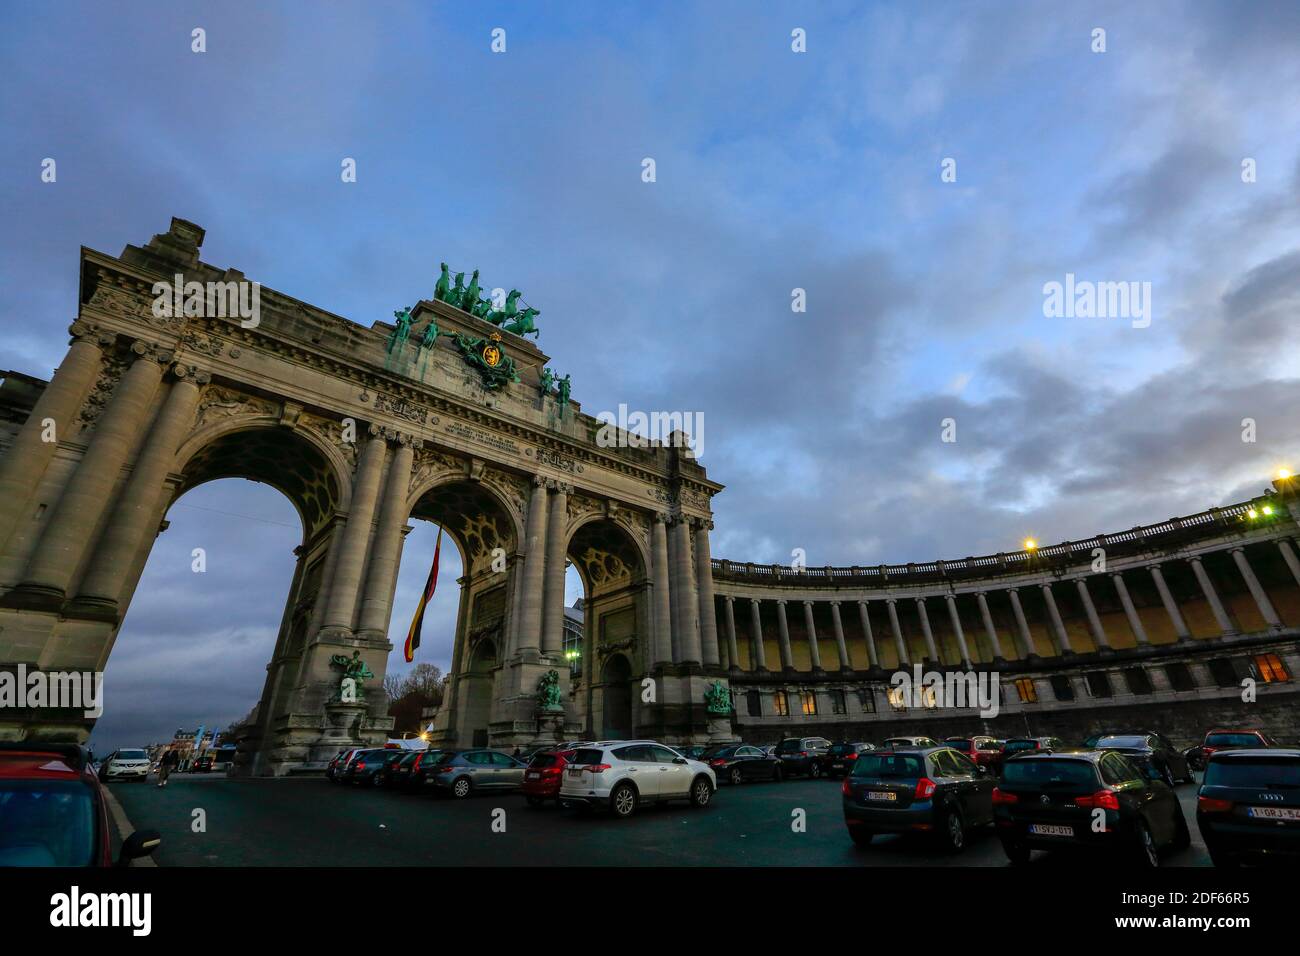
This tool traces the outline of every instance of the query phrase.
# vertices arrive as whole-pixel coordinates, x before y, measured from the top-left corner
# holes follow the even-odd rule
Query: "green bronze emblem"
[[[494,333],[491,339],[474,338],[455,331],[452,336],[466,363],[479,372],[483,387],[491,391],[499,390],[508,382],[520,382],[513,359],[505,353],[500,343],[500,333]]]

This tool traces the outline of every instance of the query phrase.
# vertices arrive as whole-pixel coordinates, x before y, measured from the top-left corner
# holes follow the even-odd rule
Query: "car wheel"
[[[1003,849],[1010,863],[1015,866],[1022,866],[1028,864],[1030,860],[1032,852],[1029,847],[1019,843],[1013,843],[1003,842]]]
[[[540,797],[530,795],[526,795],[526,801],[528,806],[536,808],[543,806],[544,800]]]
[[[622,783],[615,787],[610,796],[610,807],[615,816],[624,819],[631,817],[634,812],[636,804],[636,792],[632,785],[627,783]]]
[[[965,826],[959,810],[951,810],[946,814],[943,825],[942,834],[944,849],[952,853],[961,853],[965,848]]]
[[[690,803],[693,807],[702,808],[708,805],[712,796],[713,788],[709,781],[706,777],[700,776],[693,782],[690,793]]]
[[[1136,827],[1135,863],[1142,868],[1157,868],[1159,864],[1159,857],[1156,845],[1150,830],[1145,821],[1138,820]]]
[[[739,767],[733,767],[730,772],[729,777],[729,782],[736,787],[743,783],[743,775]]]
[[[1166,764],[1161,771],[1161,776],[1165,783],[1173,788],[1177,785],[1171,769],[1169,765]]]
[[[815,761],[810,763],[808,772],[809,778],[816,779],[821,776],[821,768]]]
[[[385,782],[383,775],[376,773],[372,779],[372,785],[377,788],[383,787]]]
[[[454,782],[451,791],[452,795],[456,798],[461,799],[468,797],[471,793],[472,787],[471,781],[466,777],[461,777]]]
[[[872,831],[859,827],[854,827],[849,829],[849,833],[855,845],[860,848],[865,848],[871,845],[874,835]]]

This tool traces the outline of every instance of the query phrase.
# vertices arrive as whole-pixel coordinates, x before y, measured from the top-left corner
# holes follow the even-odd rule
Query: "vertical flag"
[[[415,649],[419,648],[423,618],[428,602],[436,590],[442,530],[439,526],[438,535],[431,569],[409,630],[404,649],[406,663],[412,662]]]

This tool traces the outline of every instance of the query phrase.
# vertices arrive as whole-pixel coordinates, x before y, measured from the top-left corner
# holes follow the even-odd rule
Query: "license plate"
[[[535,780],[540,779],[540,773],[536,772],[530,772],[526,775],[528,780]]]
[[[575,768],[567,771],[568,776],[576,778],[580,778],[582,776],[583,770]]]
[[[833,769],[843,768],[844,764],[841,762],[836,762],[831,765]]]
[[[870,791],[865,794],[869,800],[878,801],[884,801],[891,802],[897,800],[897,794],[893,792],[886,792]]]
[[[1036,824],[1029,827],[1029,832],[1036,835],[1059,836],[1073,836],[1074,832],[1073,828],[1069,826],[1045,825]]]
[[[1277,820],[1300,820],[1300,808],[1272,807],[1253,807],[1248,807],[1248,816],[1255,818]]]

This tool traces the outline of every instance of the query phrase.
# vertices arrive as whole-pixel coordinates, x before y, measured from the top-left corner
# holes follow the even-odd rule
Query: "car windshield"
[[[528,766],[534,768],[544,768],[553,766],[559,762],[559,758],[554,753],[539,753],[534,756]]]
[[[1206,746],[1221,748],[1257,748],[1264,747],[1263,743],[1257,735],[1250,733],[1218,733],[1208,735],[1205,742]]]
[[[1042,788],[1095,788],[1097,784],[1096,772],[1090,760],[1042,759],[1036,757],[1007,762],[1003,770],[1002,785],[1018,785]]]
[[[977,742],[977,749],[982,750],[995,751],[1000,748],[996,740],[986,739]]]
[[[729,757],[733,756],[736,749],[734,746],[715,746],[706,749],[699,754],[700,759],[719,757]]]
[[[594,748],[583,748],[576,751],[571,763],[584,766],[601,764],[604,755],[602,750]]]
[[[829,749],[829,753],[837,755],[851,753],[856,750],[856,745],[850,743],[834,744]]]
[[[864,754],[856,760],[852,776],[879,779],[918,779],[924,775],[923,758],[915,754]]]
[[[81,782],[49,780],[0,780],[0,866],[89,866],[94,863],[97,840],[93,796],[89,788]]]
[[[777,752],[782,753],[797,752],[802,750],[802,740],[798,739],[782,740],[777,746]]]
[[[1038,742],[1034,740],[1011,740],[1006,743],[1004,750],[1009,753],[1034,750],[1038,750]]]
[[[971,749],[971,741],[968,739],[955,739],[949,738],[945,743],[945,745],[963,751]]]
[[[117,759],[122,760],[142,760],[147,759],[144,750],[123,750],[118,752]]]
[[[1096,746],[1100,749],[1112,748],[1129,749],[1148,749],[1148,741],[1145,736],[1125,735],[1123,736],[1102,736],[1097,742]]]
[[[1300,789],[1300,759],[1253,757],[1249,759],[1209,760],[1203,785],[1267,789],[1291,790]]]

